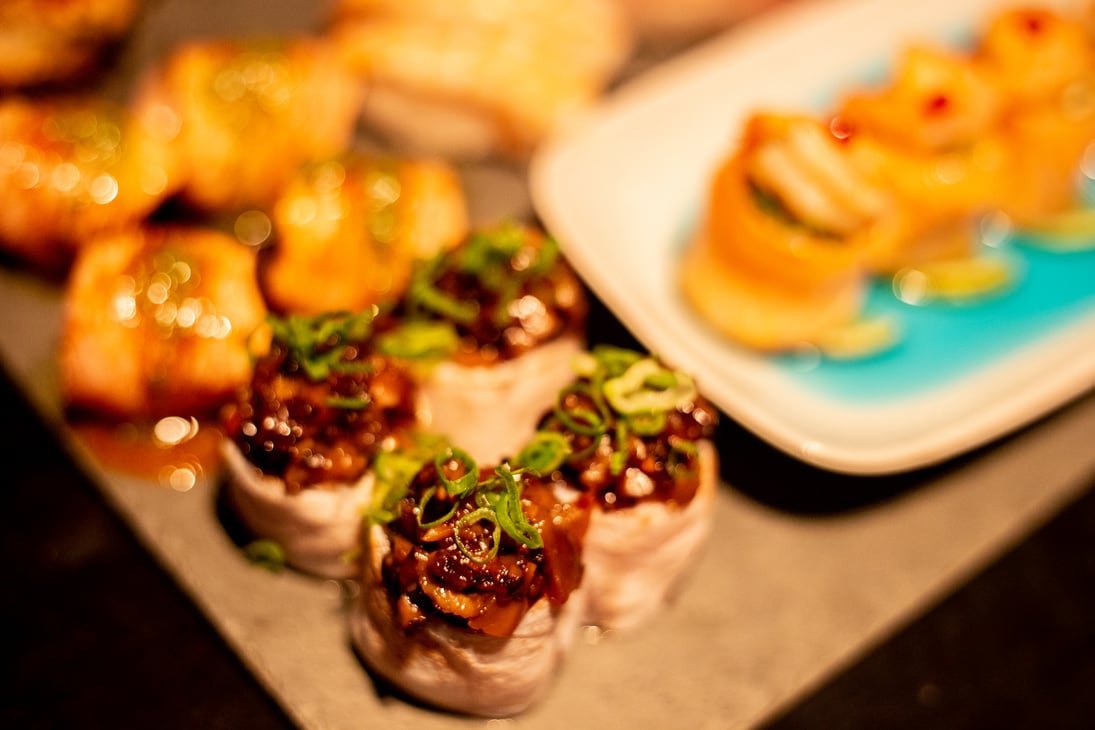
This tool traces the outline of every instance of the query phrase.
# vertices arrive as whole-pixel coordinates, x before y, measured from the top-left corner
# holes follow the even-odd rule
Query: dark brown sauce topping
[[[511,299],[483,287],[477,277],[447,271],[438,282],[438,288],[463,301],[478,302],[478,315],[471,324],[457,326],[461,346],[455,356],[458,361],[470,364],[514,359],[537,346],[569,333],[576,334],[583,331],[587,306],[580,284],[568,266],[559,265],[553,272],[527,280]]]
[[[658,501],[683,506],[691,502],[700,485],[700,464],[695,442],[713,437],[718,420],[717,411],[700,396],[692,402],[667,413],[664,428],[655,435],[641,435],[631,430],[621,439],[618,422],[600,435],[581,434],[567,428],[558,418],[549,414],[540,425],[542,429],[563,432],[573,452],[560,469],[561,476],[585,490],[603,510],[627,509],[645,501]],[[588,393],[570,392],[563,397],[562,407],[572,412],[597,409]]]
[[[419,270],[401,307],[400,320],[446,321],[452,324],[459,344],[452,358],[466,365],[486,364],[513,359],[538,346],[567,334],[583,335],[588,313],[588,296],[582,283],[566,260],[559,254],[555,242],[536,229],[504,224],[497,229],[473,235],[458,248],[441,254]],[[448,301],[448,306],[438,306],[438,300]]]
[[[422,468],[396,509],[396,518],[386,526],[392,547],[382,564],[382,581],[395,602],[397,620],[404,629],[419,626],[431,616],[491,636],[510,636],[532,605],[542,598],[557,606],[563,604],[580,583],[582,572],[580,557],[581,543],[588,525],[588,511],[582,503],[564,504],[555,499],[553,485],[527,473],[521,476],[521,509],[542,538],[543,547],[531,548],[502,531],[496,531],[490,520],[469,520],[465,518],[479,508],[474,496],[451,498],[440,481],[432,461]],[[451,480],[460,477],[465,467],[454,459],[442,465]],[[481,480],[494,474],[485,469]],[[432,524],[450,512],[448,519]]]
[[[414,382],[406,371],[385,358],[352,345],[345,348],[341,360],[345,369],[332,369],[325,379],[314,381],[306,375],[280,343],[274,342],[269,353],[256,363],[253,380],[236,402],[225,409],[224,429],[250,461],[265,473],[282,477],[290,494],[324,482],[339,483],[355,482],[369,467],[375,454],[383,447],[391,447],[391,439],[399,440],[415,423]]]

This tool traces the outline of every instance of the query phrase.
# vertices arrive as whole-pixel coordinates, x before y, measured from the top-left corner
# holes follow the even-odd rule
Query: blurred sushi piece
[[[126,36],[134,24],[142,7],[140,0],[4,0],[0,5],[0,88],[25,88],[50,84],[66,84],[83,78],[96,69],[108,51]]]
[[[1095,155],[1095,36],[1079,15],[1037,6],[1020,6],[1000,11],[990,18],[973,54],[973,61],[988,73],[1002,93],[1002,123],[1015,157],[1015,166],[1008,176],[1012,193],[1003,207],[1019,225],[1039,225],[1044,219],[1082,206],[1079,167],[1087,151]]]
[[[277,196],[272,213],[275,242],[266,251],[260,266],[260,276],[269,304],[278,312],[311,315],[342,310],[356,312],[400,298],[408,285],[414,263],[456,246],[468,232],[467,205],[460,178],[454,168],[441,160],[390,157],[354,151],[333,159],[304,164]]]
[[[139,117],[173,121],[176,132],[172,142],[179,157],[188,163],[182,171],[181,200],[200,213],[233,213],[249,207],[268,208],[302,163],[338,156],[350,146],[360,114],[361,84],[339,63],[331,46],[319,37],[297,36],[260,38],[210,38],[185,41],[170,50],[141,78],[131,103]]]
[[[629,58],[633,47],[633,36],[614,0],[341,0],[335,3],[328,33],[345,63],[355,70],[367,90],[362,120],[385,141],[404,152],[471,159],[493,156],[524,158],[548,135],[560,130],[603,92]]]
[[[170,196],[177,179],[178,162],[168,144],[172,130],[132,114],[122,105],[91,95],[24,96],[18,94],[0,98],[0,198],[5,212],[0,217],[0,248],[19,259],[51,273],[62,273],[80,247],[93,236],[127,229],[148,217]]]
[[[81,247],[65,285],[62,324],[58,353],[63,401],[70,412],[110,419],[145,421],[162,417],[211,415],[252,377],[251,341],[259,331],[267,311],[257,284],[255,251],[220,231],[179,224],[142,226],[99,237]]]
[[[965,53],[918,43],[905,48],[898,58],[892,77],[875,88],[860,89],[846,95],[839,103],[833,125],[854,164],[878,185],[888,185],[899,202],[903,219],[897,234],[887,239],[888,245],[873,248],[867,265],[875,273],[890,274],[922,262],[974,257],[978,250],[977,222],[980,217],[1006,204],[1010,182],[1012,151],[1001,124],[1002,96],[991,76]]]
[[[682,260],[677,282],[688,304],[718,332],[736,343],[762,351],[784,351],[812,343],[832,329],[847,326],[859,317],[866,292],[865,262],[872,251],[885,247],[896,229],[899,209],[886,187],[873,180],[852,162],[845,148],[818,119],[800,114],[764,110],[753,113],[746,120],[740,137],[717,165],[708,188],[703,214]]]

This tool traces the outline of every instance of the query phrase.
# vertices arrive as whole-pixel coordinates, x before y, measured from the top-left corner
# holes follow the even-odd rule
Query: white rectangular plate
[[[910,4],[885,0],[834,0],[789,4],[632,81],[535,157],[531,169],[531,192],[538,213],[592,289],[645,346],[695,374],[704,392],[729,416],[794,457],[830,470],[860,474],[892,473],[930,465],[989,441],[1054,409],[1092,386],[1095,372],[1095,283],[1086,299],[1052,325],[1035,322],[1034,304],[1012,301],[955,331],[939,330],[934,335],[957,340],[929,345],[962,347],[969,329],[1000,336],[985,342],[983,355],[968,367],[937,373],[929,386],[892,380],[911,371],[930,376],[934,367],[952,367],[941,359],[916,368],[901,348],[875,363],[857,363],[860,373],[839,375],[846,381],[861,375],[885,394],[868,396],[825,387],[819,376],[729,343],[699,320],[680,297],[676,285],[677,259],[715,167],[728,150],[747,113],[762,108],[805,111],[895,60],[899,51],[914,42],[947,43],[983,26],[990,14],[1006,5],[1000,0],[923,0]],[[1086,253],[1071,260],[1095,278],[1095,256]],[[1007,334],[1012,322],[1022,335]]]

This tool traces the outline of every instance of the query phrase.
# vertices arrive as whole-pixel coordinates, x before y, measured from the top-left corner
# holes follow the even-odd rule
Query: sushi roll
[[[973,51],[974,60],[985,64],[986,71],[993,75],[993,83],[1003,89],[1005,106],[1046,103],[1062,103],[1069,87],[1090,75],[1095,67],[1095,40],[1084,24],[1082,17],[1065,11],[1031,5],[1001,10],[990,18]]]
[[[142,226],[90,240],[81,247],[63,289],[63,311],[58,352],[62,399],[71,414],[140,422],[171,416],[212,416],[252,376],[251,345],[253,334],[260,329],[267,311],[256,281],[256,252],[225,233],[192,225],[162,224]]]
[[[0,248],[21,261],[50,274],[62,273],[71,263],[77,249],[90,238],[127,229],[146,219],[173,192],[179,164],[168,146],[169,134],[137,117],[121,106],[102,98],[86,95],[33,96],[14,94],[0,99],[0,198],[4,203],[4,215],[0,217]]]
[[[865,262],[869,252],[889,237],[895,227],[896,203],[890,194],[855,166],[842,145],[819,120],[803,115],[762,111],[747,118],[740,140],[718,164],[708,189],[704,211],[679,267],[678,282],[686,301],[717,332],[742,345],[764,351],[788,350],[813,342],[835,328],[846,326],[859,316],[866,287]]]
[[[558,501],[554,485],[530,472],[503,464],[493,469],[482,468],[465,452],[450,447],[436,454],[400,489],[387,493],[372,516],[366,541],[361,593],[349,617],[352,642],[368,668],[412,697],[431,706],[478,716],[499,717],[520,713],[535,703],[547,690],[576,633],[583,615],[581,547],[590,512],[580,503]]]
[[[972,258],[978,253],[977,220],[986,213],[997,210],[1007,202],[1013,155],[1001,123],[1002,96],[990,75],[964,52],[913,44],[899,56],[893,77],[879,88],[857,91],[846,96],[839,104],[832,123],[849,157],[870,179],[891,189],[904,213],[898,233],[871,251],[867,264],[873,273],[890,274],[923,262]]]
[[[270,306],[279,312],[312,315],[338,310],[359,311],[400,298],[406,290],[415,261],[431,257],[458,244],[468,232],[467,204],[459,177],[452,167],[441,160],[388,157],[349,151],[338,158],[305,164],[291,179],[274,202],[272,220],[276,239],[261,262],[260,275]]]
[[[135,22],[143,4],[138,0],[5,0],[0,5],[0,88],[26,88],[49,84],[65,84],[83,79],[96,69],[109,50],[123,39]]]
[[[526,158],[545,137],[562,129],[601,94],[631,53],[633,36],[614,0],[474,0],[341,0],[335,4],[328,33],[344,62],[357,74],[368,91],[363,105],[363,121],[390,144],[406,152],[472,160],[487,157]]]
[[[378,347],[386,353],[410,362],[418,383],[422,428],[447,438],[482,463],[496,463],[522,449],[534,431],[538,417],[568,380],[570,360],[584,348],[588,300],[585,289],[560,252],[555,240],[533,226],[507,222],[473,231],[456,247],[418,265],[404,297],[388,321],[396,323],[378,334]]]
[[[368,310],[359,314],[336,313],[306,317],[270,318],[271,335],[268,350],[257,359],[252,377],[222,412],[226,500],[254,538],[272,541],[281,547],[287,564],[309,574],[332,578],[348,578],[357,574],[356,560],[364,514],[374,495],[377,457],[413,447],[414,382],[402,368],[368,348],[374,312]]]
[[[650,620],[670,601],[702,549],[711,528],[719,471],[718,455],[712,441],[718,422],[718,413],[698,392],[690,375],[669,368],[653,356],[610,346],[598,346],[575,361],[573,382],[560,391],[556,404],[544,417],[536,436],[514,461],[532,467],[576,491],[575,501],[590,500],[592,511],[582,553],[585,571],[582,584],[587,606],[587,622],[608,630],[630,631]]]
[[[1011,194],[1003,207],[1019,225],[1030,224],[1081,205],[1078,168],[1086,150],[1095,145],[1095,37],[1085,28],[1082,17],[1047,8],[1021,7],[1002,11],[991,19],[974,52],[974,62],[986,70],[1003,95],[1002,124],[1016,158],[1014,170],[1009,176]]]
[[[358,121],[362,96],[360,84],[336,59],[330,45],[320,38],[305,36],[260,38],[210,38],[186,41],[173,48],[140,78],[131,106],[140,118],[171,120],[175,134],[171,142],[178,155],[189,163],[183,171],[182,201],[200,213],[233,213],[249,207],[267,208],[303,162],[337,156],[350,146]]]

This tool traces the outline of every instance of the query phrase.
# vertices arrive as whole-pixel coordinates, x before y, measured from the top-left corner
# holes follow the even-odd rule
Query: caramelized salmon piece
[[[33,97],[16,95],[0,99],[0,196],[5,210],[0,219],[0,247],[21,259],[50,270],[64,269],[87,238],[127,228],[149,216],[173,191],[178,163],[168,146],[164,130],[135,117],[120,105],[92,96]]]
[[[175,47],[148,72],[135,93],[134,106],[140,117],[172,121],[176,132],[173,145],[188,164],[183,174],[182,198],[201,212],[233,212],[251,206],[268,207],[301,163],[338,155],[349,146],[356,128],[362,96],[359,82],[339,64],[329,44],[320,38],[299,36],[280,38],[218,38],[187,41]]]
[[[342,310],[357,312],[378,304],[397,300],[407,287],[414,263],[456,246],[468,231],[467,206],[461,182],[454,168],[439,160],[383,157],[354,152],[340,157],[304,166],[289,182],[273,206],[273,224],[276,240],[260,273],[270,306],[280,311],[311,315]]]
[[[111,45],[121,40],[133,25],[142,5],[140,0],[5,0],[0,5],[0,87],[14,88],[73,81],[94,69]]]
[[[346,64],[354,69],[368,89],[362,119],[387,140],[407,151],[474,159],[494,155],[524,157],[549,134],[566,125],[580,111],[598,97],[629,57],[633,44],[632,33],[617,5],[603,0],[480,0],[471,3],[440,0],[344,0],[336,5],[329,33]]]
[[[82,246],[66,284],[59,356],[63,401],[73,411],[114,418],[138,420],[173,415],[209,414],[250,378],[253,364],[248,342],[259,332],[267,311],[256,281],[256,252],[217,230],[183,226],[145,226],[101,237]]]

